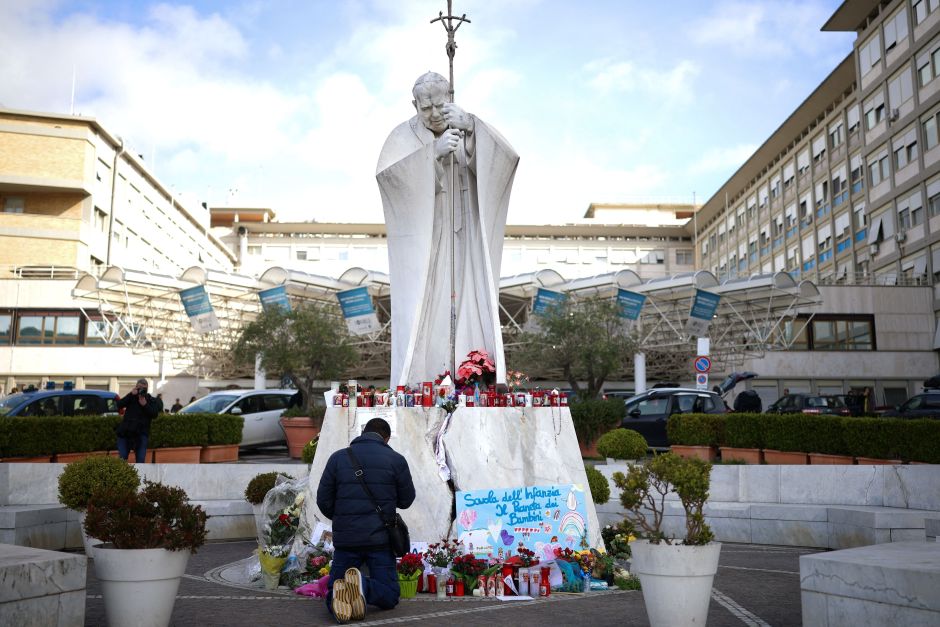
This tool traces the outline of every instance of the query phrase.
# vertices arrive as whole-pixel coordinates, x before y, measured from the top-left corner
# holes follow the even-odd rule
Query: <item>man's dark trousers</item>
[[[360,568],[363,564],[368,567],[369,576],[363,575],[363,593],[368,604],[384,609],[394,608],[399,603],[400,591],[397,575],[396,560],[390,548],[373,551],[360,552],[335,548],[330,574],[328,604],[332,604],[332,590],[334,581],[343,579],[348,568],[355,567]]]

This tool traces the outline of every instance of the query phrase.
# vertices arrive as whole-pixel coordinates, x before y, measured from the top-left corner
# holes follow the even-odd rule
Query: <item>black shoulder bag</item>
[[[347,447],[346,451],[355,470],[355,475],[372,503],[388,533],[390,546],[396,557],[401,557],[410,551],[410,538],[408,528],[398,512],[391,521],[386,517],[384,512],[378,504],[363,478],[364,471],[358,460],[353,453],[351,447]]]

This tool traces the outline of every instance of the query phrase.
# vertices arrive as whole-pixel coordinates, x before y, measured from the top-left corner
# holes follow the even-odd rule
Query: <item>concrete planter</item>
[[[0,459],[0,462],[5,463],[49,463],[51,460],[51,456],[38,456],[36,457],[20,457],[4,458]]]
[[[679,625],[705,625],[707,617],[713,580],[718,566],[721,544],[715,543],[699,546],[652,544],[645,540],[631,543],[632,553],[631,570],[639,577],[650,624],[654,627],[673,627]]]
[[[236,443],[232,445],[214,445],[202,447],[200,451],[199,463],[215,463],[238,462],[239,447]]]
[[[809,453],[810,463],[812,465],[850,465],[854,464],[854,458],[851,456],[813,453]]]
[[[200,463],[201,446],[190,446],[188,447],[181,447],[159,448],[153,450],[153,463],[185,463],[196,464]]]
[[[750,448],[720,447],[722,463],[731,461],[742,462],[746,464],[761,464],[763,461],[763,453],[762,449]]]
[[[55,456],[55,463],[69,463],[87,458],[93,456],[107,456],[109,451],[92,451],[90,452],[60,453]]]
[[[129,453],[127,461],[129,463],[137,463],[135,451],[131,450]],[[109,451],[108,454],[112,457],[119,457],[119,452],[115,450],[113,451]],[[148,449],[146,456],[152,459],[152,449]],[[145,460],[141,460],[141,462],[147,462],[146,458]]]
[[[902,460],[892,459],[885,459],[861,457],[856,457],[856,463],[860,465],[901,465],[903,464]]]
[[[805,465],[809,464],[808,454],[804,452],[800,452],[782,451],[770,449],[763,449],[764,459],[765,463],[769,465]]]
[[[280,423],[284,430],[288,445],[290,458],[301,459],[303,447],[319,434],[322,426],[321,421],[308,417],[293,417],[289,418],[281,418]]]
[[[167,627],[170,622],[181,577],[185,572],[190,554],[188,550],[172,551],[164,549],[118,549],[106,544],[92,548],[96,574],[101,583],[108,625],[132,625],[136,627]]]
[[[93,548],[102,544],[103,544],[101,540],[90,536],[86,533],[84,524],[86,517],[86,511],[81,511],[79,515],[79,527],[85,554],[89,559],[93,558]]]
[[[717,460],[718,454],[718,447],[714,446],[682,445],[671,445],[670,450],[681,457],[687,458],[700,459],[706,461],[713,462]]]

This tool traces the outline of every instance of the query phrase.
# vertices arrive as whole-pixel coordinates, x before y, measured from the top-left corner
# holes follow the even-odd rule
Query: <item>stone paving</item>
[[[225,568],[250,556],[256,543],[249,541],[208,543],[192,556],[178,594],[171,624],[175,626],[257,626],[334,625],[322,600],[299,597],[288,591],[271,591],[228,583],[223,575]],[[648,626],[641,591],[613,591],[584,594],[554,594],[549,599],[508,603],[476,598],[438,600],[430,595],[419,594],[417,599],[405,599],[393,611],[368,611],[365,620],[352,624],[363,625],[406,624],[436,625],[444,623],[464,626],[589,624],[593,626]],[[798,556],[818,552],[811,549],[733,544],[724,543],[718,573],[715,579],[708,623],[712,627],[736,626],[801,625]],[[93,565],[89,563],[87,587],[86,626],[106,626],[104,606]]]

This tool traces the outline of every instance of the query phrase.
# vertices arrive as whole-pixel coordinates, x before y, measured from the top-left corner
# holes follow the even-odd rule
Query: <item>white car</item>
[[[287,408],[291,399],[298,391],[290,389],[242,390],[235,389],[213,392],[182,408],[178,413],[221,413],[243,416],[244,423],[241,446],[254,446],[286,443],[286,437],[279,421],[280,416]]]

